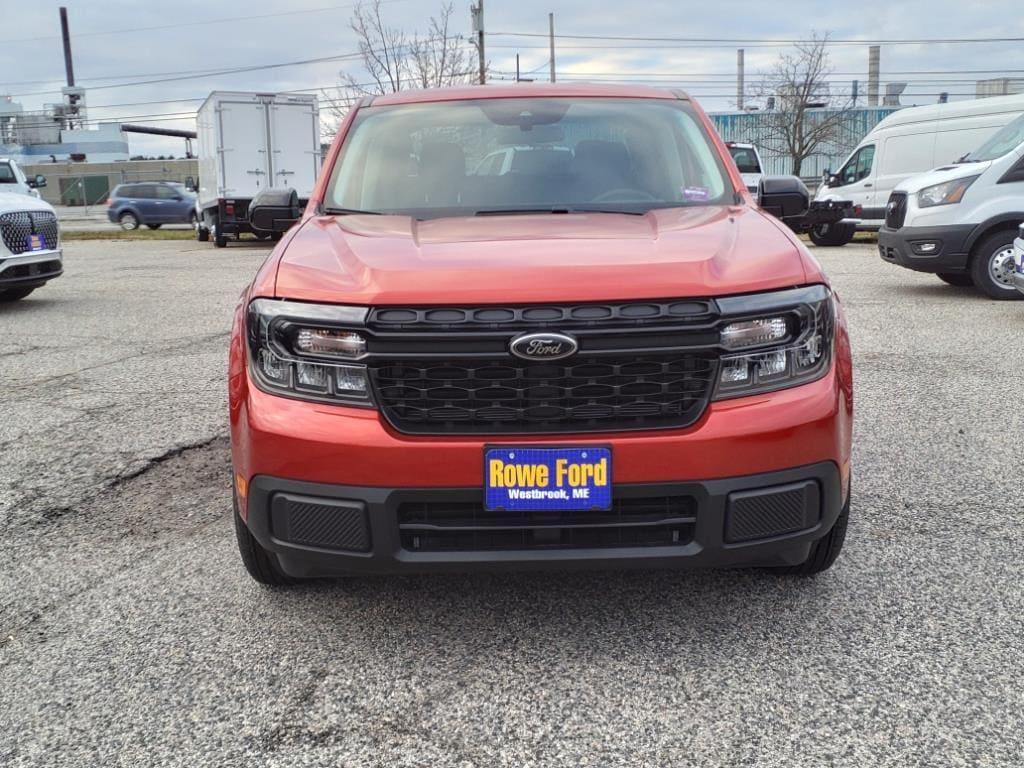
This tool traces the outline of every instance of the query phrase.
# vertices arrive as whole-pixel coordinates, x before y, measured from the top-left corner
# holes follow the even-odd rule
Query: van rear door
[[[218,108],[220,112],[220,135],[218,143],[221,149],[222,188],[219,196],[229,198],[251,198],[262,189],[270,185],[267,133],[267,116],[265,104],[260,102],[222,101]]]
[[[295,103],[277,102],[270,105],[270,143],[272,155],[272,173],[271,186],[278,188],[294,188],[301,199],[306,199],[311,195],[319,167],[319,136],[318,115],[313,103],[305,101]]]

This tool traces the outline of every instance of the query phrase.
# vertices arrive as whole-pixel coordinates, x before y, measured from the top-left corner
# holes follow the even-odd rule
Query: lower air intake
[[[318,498],[279,493],[273,497],[271,506],[273,535],[278,539],[296,544],[334,550],[362,552],[369,552],[371,543],[366,507],[361,502]]]
[[[725,542],[730,543],[743,542],[774,537],[810,528],[820,520],[821,492],[816,480],[729,494],[726,511]]]

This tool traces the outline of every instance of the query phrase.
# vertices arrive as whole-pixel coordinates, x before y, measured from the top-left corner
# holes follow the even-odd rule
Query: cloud
[[[88,88],[89,116],[189,128],[191,119],[168,119],[160,115],[192,110],[213,89],[276,91],[330,86],[347,63],[323,63],[254,72],[206,76],[146,85],[107,87],[147,75],[246,66],[338,55],[356,51],[357,41],[348,26],[351,4],[319,0],[218,5],[188,0],[165,3],[131,3],[118,0],[68,0],[77,80]],[[974,4],[862,0],[853,14],[848,5],[804,1],[781,4],[732,0],[701,4],[651,0],[630,5],[607,0],[515,1],[487,4],[487,56],[497,77],[512,77],[518,52],[523,72],[535,70],[538,80],[547,76],[547,40],[496,34],[503,32],[547,33],[547,12],[553,9],[558,34],[773,39],[800,38],[827,31],[836,39],[1024,36],[1024,21],[1015,2],[999,1]],[[735,43],[697,49],[626,41],[558,40],[557,69],[566,77],[608,78],[619,72],[622,80],[650,80],[687,89],[710,110],[729,108],[734,97]],[[0,0],[0,94],[35,94],[15,97],[29,110],[59,100],[64,70],[56,6]],[[883,46],[882,81],[911,80],[904,102],[935,102],[937,91],[946,90],[955,98],[973,94],[975,74],[910,75],[905,73],[937,70],[996,70],[1024,76],[1024,46],[1017,42],[982,45],[946,44]],[[419,0],[385,0],[388,23],[413,31],[423,31],[441,3]],[[867,45],[834,46],[831,51],[838,89],[855,79],[866,81]],[[747,82],[755,82],[783,49],[746,44]],[[180,141],[131,137],[132,152],[181,152]],[[461,32],[470,36],[470,20],[467,8]]]

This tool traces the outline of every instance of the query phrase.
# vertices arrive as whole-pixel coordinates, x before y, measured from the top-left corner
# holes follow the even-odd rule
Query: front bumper
[[[848,493],[852,420],[852,388],[848,342],[841,331],[841,350],[827,375],[818,381],[768,394],[711,403],[700,421],[685,429],[576,435],[461,436],[457,437],[411,436],[395,432],[376,411],[305,402],[270,395],[251,386],[245,367],[232,365],[231,388],[232,453],[241,514],[262,546],[277,553],[286,572],[299,577],[357,572],[402,572],[483,568],[723,566],[799,563],[805,559],[812,542],[830,530]],[[613,499],[686,497],[692,505],[692,523],[671,546],[637,546],[565,547],[560,537],[527,548],[419,551],[402,538],[397,510],[405,502],[483,506],[483,446],[496,440],[506,445],[610,445],[613,452]],[[786,508],[781,517],[800,524],[771,532],[769,522],[752,526],[769,534],[753,540],[727,540],[729,506],[738,492],[795,485],[813,489],[800,509]],[[344,501],[348,523],[328,517],[304,520],[303,530],[332,530],[365,522],[366,551],[343,551],[293,540],[288,521],[274,523],[275,501],[289,498],[307,510]],[[486,513],[476,518],[488,524]]]
[[[478,489],[382,488],[304,483],[266,476],[255,477],[248,487],[247,525],[262,547],[276,554],[283,570],[293,577],[311,577],[366,573],[405,573],[473,570],[696,567],[791,565],[805,561],[813,542],[830,531],[844,506],[839,467],[829,461],[785,471],[698,482],[616,485],[616,497],[621,500],[660,498],[687,499],[690,523],[676,523],[673,536],[663,542],[640,546],[615,542],[615,536],[636,531],[636,522],[602,522],[600,527],[588,527],[589,512],[523,516],[516,520],[513,531],[493,525],[493,516],[474,514],[482,495]],[[439,525],[410,523],[404,511],[411,504],[418,509],[429,505],[441,511]],[[474,509],[472,520],[454,520],[452,510]],[[591,537],[580,540],[581,528]]]
[[[0,288],[36,287],[63,274],[62,249],[40,251],[14,255],[0,251]]]
[[[879,230],[878,245],[880,257],[884,260],[912,270],[933,273],[963,273],[967,271],[970,256],[967,243],[975,225],[953,225],[933,227],[904,227],[895,230],[884,226]],[[934,250],[927,252],[917,250],[926,244],[934,244]]]

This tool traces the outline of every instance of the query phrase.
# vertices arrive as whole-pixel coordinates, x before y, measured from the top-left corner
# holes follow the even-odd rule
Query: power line
[[[624,35],[601,35],[567,34],[555,34],[556,39],[631,41],[669,43],[727,43],[731,45],[796,45],[822,42],[822,40],[804,39],[736,38],[690,37],[655,37]],[[823,42],[829,45],[883,45],[922,44],[976,44],[1024,42],[1024,37],[988,37],[986,38],[901,38],[879,39],[828,39]],[[518,32],[497,31],[488,33],[492,36],[523,37],[533,37],[548,38],[548,33]]]
[[[348,9],[355,7],[358,3],[347,4],[309,9],[304,9],[263,14],[250,14],[208,19],[203,19],[184,22],[143,27],[75,33],[74,38],[123,34],[146,31],[154,31],[200,25],[205,25],[232,22],[257,20]],[[24,38],[0,39],[0,44],[40,41],[44,40],[61,39],[60,35],[44,36]],[[405,0],[379,0],[383,4],[407,1]]]
[[[319,63],[357,58],[363,56],[359,51],[347,54],[271,64],[232,68],[207,73],[205,76],[217,76],[227,74],[235,74]],[[196,76],[192,74],[158,79],[136,81],[92,87],[90,91],[103,90],[136,86],[157,84],[192,79]],[[12,94],[11,98],[18,97],[46,95],[59,95],[63,91],[40,91],[35,92]]]

